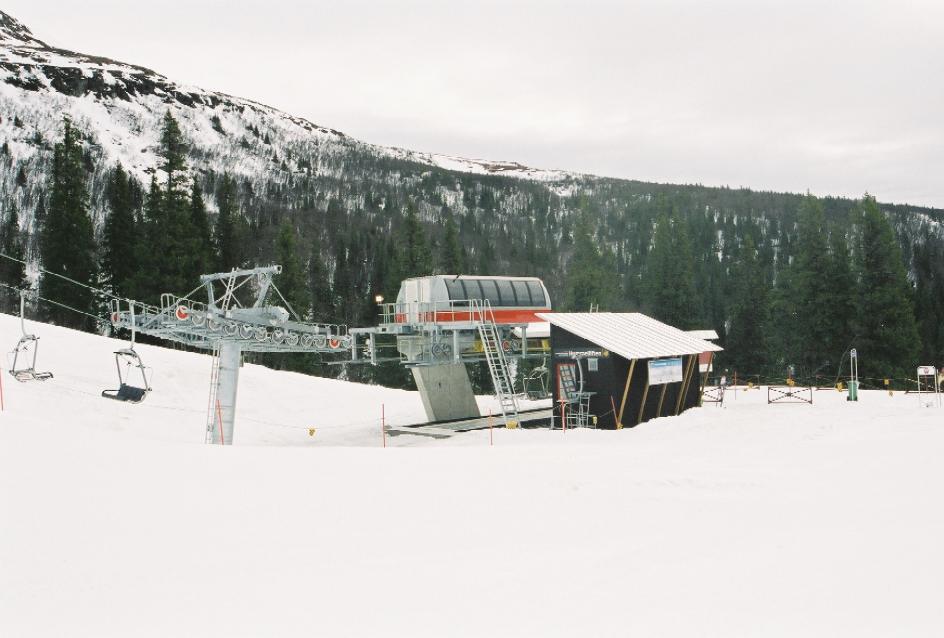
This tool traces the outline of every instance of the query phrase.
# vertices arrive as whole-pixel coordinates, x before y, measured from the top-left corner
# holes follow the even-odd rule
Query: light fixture
[[[384,300],[384,296],[381,294],[379,294],[375,296],[375,301],[377,305],[382,304]]]

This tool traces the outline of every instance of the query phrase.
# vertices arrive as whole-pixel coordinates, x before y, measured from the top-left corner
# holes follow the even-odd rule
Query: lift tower
[[[239,370],[242,352],[302,352],[351,355],[353,342],[345,325],[311,323],[301,320],[275,286],[271,278],[281,272],[280,265],[203,275],[200,279],[201,285],[186,296],[180,297],[167,293],[162,295],[160,308],[131,301],[115,301],[112,306],[111,321],[114,326],[207,350],[214,354],[207,415],[207,442],[228,445],[233,443]],[[289,308],[265,303],[271,291]],[[207,302],[198,301],[190,297],[202,290],[206,293]]]

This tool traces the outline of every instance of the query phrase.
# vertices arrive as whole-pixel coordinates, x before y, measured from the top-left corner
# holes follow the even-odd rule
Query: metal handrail
[[[478,320],[487,319],[494,321],[494,313],[489,299],[465,299],[458,300],[423,302],[400,302],[380,304],[381,308],[381,323],[386,324],[410,324],[417,323],[432,324],[466,322],[473,323]]]

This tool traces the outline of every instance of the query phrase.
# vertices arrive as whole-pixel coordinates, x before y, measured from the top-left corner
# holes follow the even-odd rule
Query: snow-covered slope
[[[40,337],[37,369],[53,371],[54,379],[47,382],[18,383],[7,375],[4,381],[6,412],[37,423],[57,423],[66,418],[71,426],[85,432],[103,429],[132,437],[179,443],[198,443],[204,440],[211,359],[206,355],[141,344],[135,347],[149,369],[153,391],[142,404],[129,405],[100,398],[102,389],[118,387],[114,351],[128,346],[128,342],[29,321],[26,328]],[[382,405],[389,425],[423,423],[426,417],[418,393],[276,371],[247,363],[241,370],[235,445],[381,445],[380,422]],[[0,313],[0,341],[11,349],[20,335],[19,319]],[[387,441],[392,445],[415,444],[415,438]],[[490,405],[486,396],[481,398],[483,405]],[[315,428],[315,436],[309,436],[308,429]],[[4,360],[4,371],[10,363]]]
[[[383,401],[394,419],[410,420],[423,410],[415,394],[244,367],[240,391],[237,446],[202,445],[202,422],[209,361],[200,355],[139,346],[147,363],[154,366],[154,394],[139,406],[119,405],[96,396],[114,382],[110,353],[119,342],[32,323],[42,340],[41,365],[56,372],[53,381],[19,385],[4,373],[5,409],[0,415],[0,635],[5,636],[551,636],[939,636],[944,630],[939,581],[944,567],[944,515],[935,496],[944,479],[944,409],[921,407],[915,395],[863,392],[860,404],[849,404],[836,392],[817,392],[814,405],[767,405],[763,389],[730,394],[724,407],[707,407],[621,431],[496,431],[494,448],[483,431],[442,440],[398,437],[387,450],[380,447],[376,408]],[[15,319],[0,315],[0,342],[12,344],[19,335]]]

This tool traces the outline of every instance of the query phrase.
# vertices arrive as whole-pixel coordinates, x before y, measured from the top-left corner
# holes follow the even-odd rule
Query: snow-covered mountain
[[[355,153],[394,158],[452,170],[485,175],[496,174],[546,181],[564,180],[573,176],[565,172],[535,170],[517,163],[467,159],[372,145],[352,139],[342,133],[254,101],[177,83],[150,69],[105,58],[56,48],[35,37],[27,26],[0,11],[0,133],[18,159],[42,158],[61,126],[62,116],[68,114],[86,134],[107,166],[118,162],[143,178],[156,167],[155,150],[163,114],[168,110],[178,119],[191,147],[192,167],[251,177],[267,173],[300,174],[310,170],[318,175],[337,175],[337,158]]]

